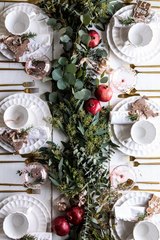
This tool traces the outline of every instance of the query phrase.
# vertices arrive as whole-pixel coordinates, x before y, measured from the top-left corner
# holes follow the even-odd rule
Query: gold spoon
[[[147,191],[151,192],[155,191],[156,192],[160,192],[160,190],[156,189],[139,189],[139,187],[137,186],[135,186],[130,190],[135,191]]]
[[[24,184],[18,184],[4,183],[0,183],[0,186],[22,186],[26,188],[28,187]]]
[[[141,158],[143,157],[138,157],[136,158],[132,156],[130,156],[130,161],[133,161],[137,159],[160,159],[160,157],[145,157]]]
[[[21,162],[28,164],[32,162],[36,162],[36,159],[27,159],[24,161],[13,161],[15,160],[11,161],[0,161],[0,163],[23,163]]]
[[[134,64],[130,64],[130,67],[133,69],[137,67],[149,67],[147,68],[154,67],[159,67],[160,69],[160,65],[154,65],[140,66],[135,66]]]
[[[20,193],[25,192],[29,194],[40,194],[41,190],[39,189],[29,189],[25,190],[0,190],[0,193],[9,193],[22,192]]]
[[[136,161],[134,163],[133,161],[133,166],[136,167],[138,167],[140,165],[160,165],[160,163],[156,162],[158,163],[151,163],[153,162],[149,163],[140,163]]]

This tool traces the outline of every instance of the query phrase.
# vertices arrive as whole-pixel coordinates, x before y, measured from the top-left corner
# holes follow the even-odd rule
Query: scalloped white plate
[[[139,57],[137,58],[128,56],[119,51],[117,47],[114,43],[112,34],[112,30],[114,21],[113,17],[110,21],[110,23],[108,25],[106,35],[107,33],[107,38],[109,45],[111,49],[117,57],[118,57],[124,61],[127,62],[135,64],[142,64],[140,63],[148,61],[150,60],[156,56],[160,51],[160,43],[158,46],[152,53],[143,57]],[[129,6],[124,7],[117,11],[116,14],[117,15],[121,14],[126,11],[133,9],[134,6],[133,5],[129,5]]]
[[[34,197],[26,195],[21,194],[19,195],[13,195],[9,197],[4,199],[4,200],[0,202],[0,209],[4,207],[7,204],[12,201],[17,201],[15,200],[24,201],[26,200],[32,204],[34,204],[38,207],[40,208],[44,215],[47,223],[47,231],[51,232],[50,231],[51,227],[51,215],[50,213],[44,204],[38,199]]]
[[[136,47],[131,45],[124,47],[124,42],[128,40],[128,32],[130,28],[118,28],[113,26],[112,30],[113,40],[114,43],[118,49],[120,51],[124,54],[128,56],[137,58],[142,57],[146,57],[144,56],[151,54],[160,44],[160,40],[159,42],[160,36],[160,29],[156,28],[157,29],[152,29],[153,31],[153,37],[151,43],[144,47]],[[126,11],[121,14],[122,17],[125,18],[133,16],[133,9]],[[151,9],[151,13],[154,13],[153,9],[152,11]]]
[[[124,206],[128,207],[131,206],[138,206],[147,207],[148,205],[148,201],[151,199],[148,197],[142,196],[138,196],[136,197],[130,198],[124,202],[121,206],[125,207]]]
[[[27,52],[21,57],[20,58],[20,62],[26,62],[27,59],[34,53],[38,53],[45,54],[49,49],[51,45],[53,38],[53,31],[50,26],[48,26],[46,20],[40,21],[40,19],[47,18],[47,15],[37,6],[32,4],[26,3],[18,3],[16,4],[11,5],[3,10],[0,14],[0,35],[3,35],[8,36],[9,34],[4,25],[4,21],[7,14],[16,9],[17,10],[21,10],[27,13],[34,12],[38,14],[36,18],[33,20],[31,25],[29,31],[37,33],[37,35],[45,34],[49,34],[50,36],[50,45],[39,45],[33,42],[32,46],[30,46],[30,53],[27,53]]]
[[[0,210],[0,232],[3,232],[3,222],[6,216],[13,212],[19,211],[22,212],[26,212],[29,207],[33,207],[32,208],[31,212],[27,215],[29,222],[29,227],[28,232],[45,232],[47,224],[45,216],[40,207],[34,203],[31,202],[26,200],[14,200],[10,202],[9,202],[3,206]]]
[[[135,223],[134,222],[130,222],[121,220],[117,221],[114,221],[114,219],[111,219],[110,222],[112,226],[116,223],[116,225],[115,229],[112,229],[112,233],[116,240],[125,240],[132,234]],[[133,191],[128,193],[127,194],[122,196],[115,204],[112,210],[114,211],[115,210],[115,206],[120,206],[124,203],[129,199],[136,198],[141,199],[141,198],[145,199],[146,198],[151,199],[151,198],[153,194],[146,192],[145,192],[137,191],[139,192]]]
[[[145,151],[142,149],[137,150],[133,149],[131,149],[121,144],[119,140],[116,136],[114,131],[114,127],[115,126],[111,125],[112,134],[111,138],[114,143],[120,146],[119,150],[128,155],[137,157],[144,156],[148,156],[148,154],[150,154],[157,149],[157,147],[155,148],[154,146],[150,148],[151,147],[147,147]],[[112,111],[118,111],[120,107],[127,103],[131,101],[133,102],[137,100],[140,97],[132,97],[125,99],[120,102],[114,107]],[[128,132],[128,137],[130,137],[130,132]],[[121,126],[120,124],[118,128],[120,129],[120,125]],[[148,100],[152,102],[154,101]],[[157,107],[156,103],[155,104]],[[148,144],[147,146],[149,146]],[[159,148],[159,145],[158,146]]]
[[[147,145],[143,145],[137,144],[137,143],[133,141],[126,143],[122,140],[124,140],[124,138],[130,137],[130,132],[132,125],[133,124],[129,124],[123,125],[124,124],[118,125],[115,124],[113,127],[114,131],[115,134],[120,143],[124,146],[133,150],[141,150],[146,152],[147,150],[148,152],[148,148],[152,149],[154,152],[160,145],[160,140],[158,134],[157,134],[155,139],[152,143]],[[146,100],[146,102],[153,111],[156,112],[160,111],[160,109],[159,105],[151,100]],[[129,111],[130,109],[130,104],[135,101],[128,99],[128,101],[119,108],[118,111]],[[138,96],[137,100],[139,98]],[[150,121],[150,119],[147,120]]]

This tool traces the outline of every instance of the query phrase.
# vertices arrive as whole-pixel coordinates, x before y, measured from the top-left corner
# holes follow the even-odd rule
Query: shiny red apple
[[[52,228],[53,232],[60,236],[64,236],[69,233],[70,229],[69,223],[68,222],[65,217],[64,217],[58,216],[60,217],[56,217],[53,221],[52,224]]]
[[[100,85],[99,85],[97,89],[96,87],[95,94],[96,98],[100,101],[104,102],[108,102],[112,97],[113,96],[113,92],[111,87],[104,84]]]
[[[83,208],[78,206],[72,206],[72,207],[66,210],[66,216],[68,220],[71,224],[77,225],[83,221],[85,213]]]
[[[100,38],[99,34],[94,30],[92,30],[88,32],[89,36],[91,37],[91,41],[89,43],[89,47],[93,48],[97,46],[99,44]]]
[[[86,112],[90,112],[91,114],[96,115],[98,111],[101,111],[101,106],[100,102],[96,99],[95,98],[91,98],[84,103],[84,108]]]

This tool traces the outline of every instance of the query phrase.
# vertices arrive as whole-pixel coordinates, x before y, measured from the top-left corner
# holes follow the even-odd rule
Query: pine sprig
[[[138,114],[131,114],[128,116],[126,117],[132,121],[136,121],[138,118],[139,117]]]
[[[145,213],[143,214],[138,214],[137,216],[138,220],[144,220],[145,218],[146,216],[147,218],[147,214]]]
[[[33,38],[34,39],[36,35],[37,37],[37,34],[35,33],[30,32],[25,34],[24,34],[21,39],[21,40],[23,44],[24,40],[31,38]]]
[[[28,131],[29,131],[34,127],[32,126],[29,127],[25,129],[22,128],[21,131],[21,133],[19,133],[19,136],[22,137],[28,133]]]
[[[133,18],[129,17],[127,18],[126,18],[119,20],[121,24],[126,25],[128,25],[136,22],[135,21]]]
[[[28,235],[26,235],[19,239],[17,240],[37,240],[37,237],[27,234]]]

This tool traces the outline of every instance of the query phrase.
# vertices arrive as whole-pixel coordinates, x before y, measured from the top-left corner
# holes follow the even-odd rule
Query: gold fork
[[[138,167],[140,165],[160,165],[160,163],[158,162],[154,163],[150,162],[152,163],[140,163],[136,161],[134,163],[133,161],[133,166],[136,167]]]
[[[37,0],[23,0],[25,1],[17,0],[3,0],[3,2],[16,2],[21,3],[25,2],[29,3],[36,4],[41,1]]]
[[[0,190],[0,193],[9,193],[22,192],[20,193],[25,192],[29,194],[40,194],[41,190],[39,189],[29,189],[25,190]]]
[[[140,66],[135,66],[134,64],[130,64],[130,67],[133,69],[137,67],[146,67],[150,68],[153,67],[157,67],[158,68],[159,67],[160,69],[160,65],[154,65]]]
[[[31,158],[38,157],[41,155],[36,154],[38,155],[34,154],[29,153],[31,154],[21,154],[19,155],[23,158]],[[14,154],[12,153],[0,153],[0,155],[13,155],[14,157]]]
[[[0,92],[19,92],[32,93],[38,93],[39,92],[39,88],[25,88],[27,89],[23,89],[19,90],[21,89],[17,90],[19,89],[13,90],[15,89],[10,90],[6,89],[4,90],[0,90]]]
[[[156,192],[160,192],[160,190],[156,189],[139,189],[139,187],[137,186],[135,186],[130,190],[135,191],[147,191],[152,192],[152,191]]]
[[[0,183],[0,186],[22,186],[26,188],[28,187],[24,184],[19,184],[5,183]]]
[[[140,96],[142,95],[135,93],[137,94],[119,94],[118,97],[121,98],[126,98],[136,96]],[[147,96],[147,98],[160,98],[160,96]]]
[[[142,184],[160,184],[160,182],[155,182],[145,181],[143,182],[137,182],[135,183]]]
[[[0,84],[0,87],[5,86],[19,86],[30,87],[34,87],[35,86],[35,82],[34,81],[32,82],[25,82],[21,84]]]
[[[27,159],[24,161],[0,161],[0,163],[24,163],[28,164],[32,162],[36,162],[36,159]]]
[[[138,157],[136,158],[132,156],[130,156],[130,161],[133,161],[137,159],[160,159],[160,157]]]

